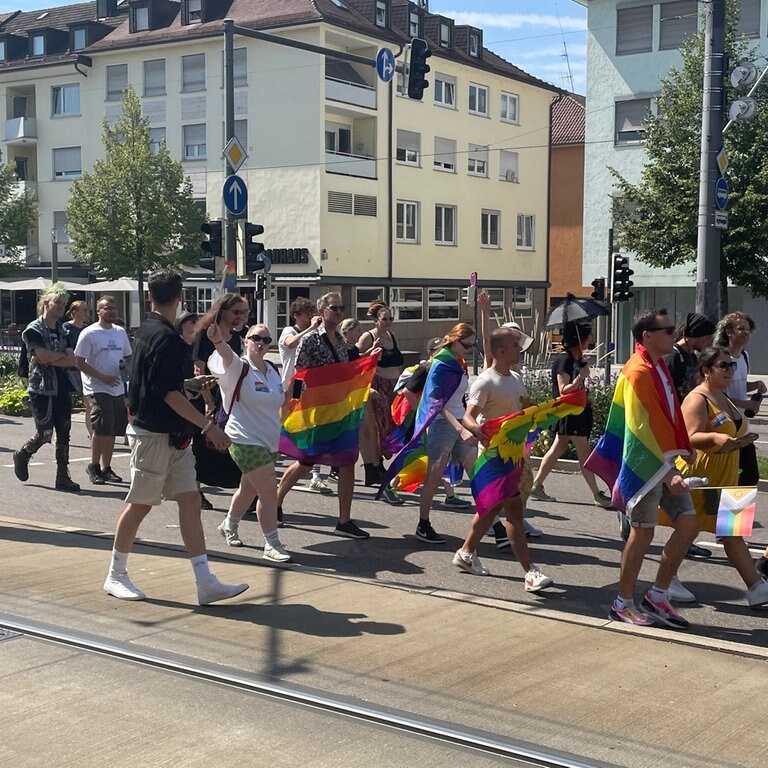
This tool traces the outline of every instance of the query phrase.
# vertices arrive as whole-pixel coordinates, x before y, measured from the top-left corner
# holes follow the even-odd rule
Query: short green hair
[[[49,288],[41,292],[38,304],[38,314],[42,315],[45,303],[49,301],[58,302],[62,302],[66,305],[69,299],[69,293],[65,286],[61,283],[57,282],[52,284]]]

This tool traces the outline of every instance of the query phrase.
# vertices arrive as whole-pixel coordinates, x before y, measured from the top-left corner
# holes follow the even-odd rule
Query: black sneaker
[[[441,545],[446,543],[444,539],[434,530],[429,520],[420,520],[417,527],[415,535],[419,539],[431,545]]]
[[[495,538],[497,551],[511,547],[511,543],[509,539],[504,525],[498,520],[493,526],[492,531]]]
[[[103,485],[107,483],[101,472],[99,465],[95,464],[88,464],[86,468],[86,472],[89,478],[94,485]],[[57,488],[58,486],[58,479],[57,481]]]
[[[768,578],[768,559],[764,556],[760,556],[755,562],[755,566],[758,572],[764,577]]]
[[[111,483],[124,483],[123,479],[114,472],[110,466],[105,469],[101,471],[101,475],[106,482]]]
[[[365,465],[364,470],[365,479],[364,483],[366,487],[371,487],[380,486],[385,481],[386,473],[382,465]]]
[[[214,506],[211,501],[206,498],[202,492],[200,492],[201,506],[201,510],[213,510]]]
[[[335,535],[354,539],[367,539],[371,536],[369,533],[359,528],[352,520],[345,523],[338,523],[335,528],[334,533]]]
[[[339,479],[338,468],[331,468],[331,470],[328,476],[328,480],[338,483]]]
[[[30,454],[23,450],[18,450],[13,453],[14,472],[17,478],[22,482],[26,482],[29,477],[28,465],[31,458]]]
[[[66,475],[61,475],[56,477],[55,488],[57,490],[74,493],[79,493],[81,489],[80,485],[73,481],[72,481],[70,477]]]
[[[283,511],[282,506],[278,506],[277,509],[277,514],[278,528],[284,528],[283,513]]]
[[[699,546],[695,544],[691,544],[685,556],[686,558],[691,559],[705,559],[711,557],[712,553],[710,550]]]

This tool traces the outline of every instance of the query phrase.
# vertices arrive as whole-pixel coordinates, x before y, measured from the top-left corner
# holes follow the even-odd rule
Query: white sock
[[[233,531],[238,525],[240,520],[233,517],[230,509],[224,521],[224,525],[225,529],[229,531]]]
[[[281,544],[277,528],[275,531],[268,533],[264,533],[264,536],[266,543],[273,547]]]
[[[114,549],[113,548],[110,567],[110,571],[123,574],[127,572],[127,561],[129,553],[121,553]]]
[[[211,579],[212,575],[210,571],[207,554],[202,554],[202,555],[191,558],[190,562],[192,566],[195,577],[197,583]]]
[[[313,481],[322,479],[321,478],[321,469],[320,465],[314,465],[312,469],[312,479]]]

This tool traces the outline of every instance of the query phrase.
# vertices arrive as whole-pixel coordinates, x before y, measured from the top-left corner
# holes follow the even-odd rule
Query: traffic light
[[[463,303],[473,306],[476,304],[477,289],[476,285],[471,285],[462,289],[462,299]]]
[[[614,253],[613,260],[612,297],[612,302],[620,302],[629,301],[633,296],[631,289],[634,284],[630,277],[635,273],[629,266],[629,258],[618,253]]]
[[[268,273],[260,272],[257,276],[255,298],[259,300],[268,300],[273,298],[271,278]]]
[[[411,45],[411,50],[407,92],[410,99],[421,100],[423,96],[424,89],[430,85],[425,78],[430,69],[426,61],[432,54],[426,41],[420,38],[413,38]]]
[[[606,285],[606,281],[604,277],[594,279],[591,284],[594,289],[591,295],[594,300],[599,301],[604,301],[606,297],[605,291]]]
[[[245,274],[250,274],[263,270],[269,271],[269,261],[265,254],[265,248],[262,242],[254,242],[253,238],[258,236],[264,233],[264,227],[258,224],[254,224],[246,221],[243,226],[243,234],[245,261]]]
[[[216,267],[215,260],[222,257],[223,239],[223,229],[222,231],[223,222],[219,220],[214,220],[202,223],[200,231],[207,235],[209,239],[202,242],[200,248],[207,255],[199,259],[199,266],[204,269],[215,271]]]

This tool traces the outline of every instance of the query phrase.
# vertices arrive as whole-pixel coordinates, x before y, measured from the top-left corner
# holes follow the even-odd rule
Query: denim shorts
[[[459,433],[443,416],[437,416],[428,429],[426,441],[426,452],[429,463],[436,463],[444,456],[448,455],[452,463],[463,464],[469,456],[476,454],[476,447],[469,445],[463,441]]]
[[[677,495],[672,493],[665,483],[661,482],[653,488],[630,510],[629,517],[631,525],[644,528],[657,526],[658,522],[658,515],[659,507],[663,508],[666,515],[673,524],[681,515],[695,515],[695,510],[689,493]]]

